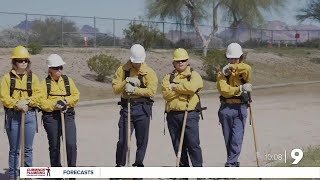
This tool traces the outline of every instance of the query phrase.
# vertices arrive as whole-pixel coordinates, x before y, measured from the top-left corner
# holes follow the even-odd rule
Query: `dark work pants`
[[[185,132],[184,137],[183,145],[181,153],[181,158],[179,166],[182,167],[189,167],[188,154],[189,154],[192,164],[193,167],[202,167],[203,163],[202,155],[202,151],[200,146],[199,129],[199,112],[191,111],[193,112],[188,112],[188,113]],[[182,112],[169,112],[167,115],[167,121],[168,127],[172,142],[173,147],[176,155],[177,155],[179,149],[179,145],[182,128],[183,121],[185,112],[181,111]]]
[[[238,158],[239,158],[242,146],[245,127],[245,124],[247,116],[247,105],[245,104],[222,104],[220,107],[218,114],[220,123],[221,123],[225,142],[225,144],[227,151],[227,161],[225,165],[225,166],[230,167],[231,167],[239,166]]]
[[[130,125],[131,129],[131,135],[133,130],[135,130],[135,133],[137,149],[135,162],[132,166],[142,167],[144,166],[143,162],[147,148],[148,141],[149,135],[149,130],[151,111],[152,106],[145,104],[138,104],[131,107],[131,121]],[[128,120],[128,111],[127,107],[123,107],[120,112],[120,118],[118,123],[119,131],[119,139],[117,143],[116,158],[116,166],[126,166],[126,154],[128,149],[127,142],[127,136],[128,132],[127,128]]]
[[[61,115],[60,111],[54,111],[52,112],[43,112],[43,117],[42,115],[45,130],[46,130],[49,143],[50,161],[52,167],[61,167],[61,162],[60,143],[61,145],[60,138],[61,134],[62,136],[61,121]],[[68,110],[65,114],[66,141],[66,144],[68,167],[76,167],[77,153],[77,137],[76,133],[75,114],[74,110]]]

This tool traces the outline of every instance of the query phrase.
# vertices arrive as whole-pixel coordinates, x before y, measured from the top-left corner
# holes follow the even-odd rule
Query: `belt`
[[[45,114],[52,113],[59,113],[62,111],[58,110],[56,110],[49,112],[45,111],[41,111]],[[71,108],[68,108],[66,112],[70,112],[74,111],[74,107],[69,107]]]
[[[131,98],[130,101],[131,106],[133,106],[141,104],[145,104],[152,105],[154,101],[148,97],[145,97],[141,98]],[[128,99],[121,98],[121,101],[118,102],[118,105],[120,105],[124,107],[126,107],[128,104]]]
[[[168,111],[170,112],[166,112],[168,113],[177,114],[181,114],[186,112],[184,111]],[[200,111],[194,110],[189,110],[188,113],[191,112],[198,112]]]
[[[222,103],[231,104],[244,104],[244,102],[243,102],[239,99],[226,99],[224,103],[223,101]]]
[[[21,111],[21,110],[13,108],[3,108],[7,111]],[[36,111],[36,107],[30,107],[29,106],[28,111]]]

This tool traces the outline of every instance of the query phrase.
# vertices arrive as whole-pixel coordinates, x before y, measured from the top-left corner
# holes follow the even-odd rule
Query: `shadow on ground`
[[[3,180],[9,180],[9,169],[3,169],[4,171],[4,173],[0,173],[0,179]]]

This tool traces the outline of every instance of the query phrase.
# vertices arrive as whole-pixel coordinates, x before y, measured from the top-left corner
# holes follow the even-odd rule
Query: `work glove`
[[[176,88],[178,84],[172,83],[169,85],[169,89],[174,91]]]
[[[225,76],[229,76],[232,72],[232,66],[229,62],[227,65],[223,67],[222,72]]]
[[[64,112],[67,110],[67,102],[63,100],[59,100],[58,102],[57,100],[56,106],[57,108]]]
[[[240,85],[240,91],[243,92],[251,92],[252,90],[252,84],[248,83],[244,83],[246,84]]]
[[[16,106],[18,109],[23,111],[26,112],[28,111],[28,107],[29,101],[27,100],[21,100],[17,102],[16,105]]]
[[[127,77],[126,80],[126,82],[131,84],[136,87],[140,87],[140,80],[138,78],[134,77]]]
[[[131,83],[127,83],[125,87],[125,90],[128,95],[129,95],[133,94],[136,88],[137,87],[134,87]]]

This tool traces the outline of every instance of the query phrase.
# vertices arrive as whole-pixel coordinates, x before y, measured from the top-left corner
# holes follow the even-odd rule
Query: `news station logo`
[[[27,170],[26,175],[29,176],[38,176],[36,177],[42,176],[43,178],[43,176],[47,177],[50,176],[50,167],[46,167],[48,168],[27,168]]]

